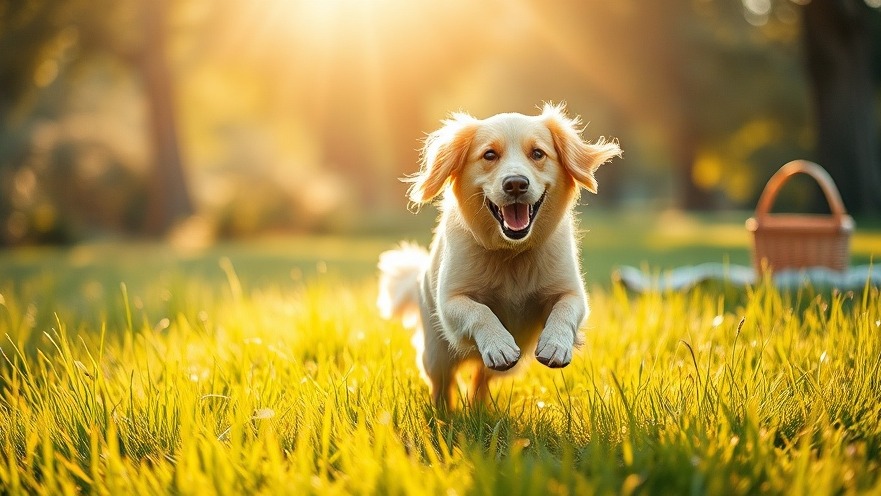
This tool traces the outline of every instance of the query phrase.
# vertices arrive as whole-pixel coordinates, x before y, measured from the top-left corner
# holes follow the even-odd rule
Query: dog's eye
[[[496,151],[492,150],[487,150],[483,155],[483,159],[489,161],[493,161],[497,159],[498,159],[498,154]]]
[[[539,160],[543,159],[546,155],[545,152],[540,149],[537,149],[537,148],[532,150],[531,155],[532,159],[535,160]]]

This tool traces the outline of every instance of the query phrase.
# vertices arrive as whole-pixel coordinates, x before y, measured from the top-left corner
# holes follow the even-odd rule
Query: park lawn
[[[879,493],[881,486],[881,297],[878,287],[843,293],[804,288],[783,295],[766,283],[743,290],[706,286],[687,292],[630,293],[610,281],[608,260],[666,268],[685,260],[748,263],[747,243],[737,238],[722,247],[724,227],[711,240],[724,254],[641,229],[612,242],[613,227],[601,224],[585,235],[592,312],[586,328],[587,342],[568,368],[553,371],[533,362],[524,375],[495,383],[490,406],[447,413],[434,411],[418,374],[408,332],[397,323],[382,321],[374,311],[376,254],[393,244],[390,238],[281,238],[187,253],[156,245],[103,245],[0,253],[0,350],[0,485],[3,493],[188,494],[578,494],[601,493],[735,494],[752,493]],[[856,257],[870,258],[880,237],[869,233],[859,240]]]

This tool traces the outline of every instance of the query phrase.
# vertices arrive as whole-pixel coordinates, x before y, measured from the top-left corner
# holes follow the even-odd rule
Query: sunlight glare
[[[749,23],[756,26],[760,26],[767,23],[772,7],[770,0],[743,0],[743,5],[746,10],[745,15],[746,18]]]

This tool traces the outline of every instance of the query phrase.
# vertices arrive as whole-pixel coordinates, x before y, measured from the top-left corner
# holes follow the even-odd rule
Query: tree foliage
[[[698,208],[752,208],[767,178],[790,158],[813,158],[830,170],[852,211],[873,212],[879,161],[878,107],[881,14],[861,0],[800,3],[788,0],[681,0],[648,3],[636,0],[546,3],[522,0],[505,4],[387,0],[373,2],[269,0],[258,4],[204,0],[156,3],[143,0],[0,0],[0,232],[4,241],[74,240],[100,231],[165,231],[179,218],[197,209],[219,231],[241,234],[269,228],[353,227],[370,218],[405,210],[404,188],[395,179],[415,170],[420,139],[450,111],[463,110],[482,116],[502,111],[532,112],[541,101],[565,101],[589,123],[585,137],[614,136],[622,143],[625,158],[600,171],[601,193],[596,202]],[[831,43],[831,15],[810,16],[821,7],[844,11],[842,33],[860,33],[858,49]],[[787,191],[782,200],[795,208],[809,208],[812,191]],[[847,106],[823,99],[834,75]],[[859,74],[843,72],[851,56],[864,61]],[[55,193],[71,183],[82,193],[66,199]],[[88,215],[90,204],[125,215]]]

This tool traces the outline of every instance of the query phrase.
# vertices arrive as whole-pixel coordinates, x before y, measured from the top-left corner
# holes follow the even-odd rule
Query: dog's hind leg
[[[443,363],[426,353],[423,357],[424,372],[429,384],[433,404],[439,408],[453,408],[455,405],[455,393],[457,389],[455,377],[455,368],[451,367],[449,363]]]
[[[490,377],[490,371],[480,362],[475,368],[468,394],[469,404],[473,406],[479,404],[486,404],[489,394],[488,384]]]
[[[452,409],[455,404],[455,397],[454,393],[455,389],[455,381],[451,373],[446,373],[430,378],[430,385],[432,401],[435,406],[441,409]]]
[[[451,351],[447,342],[436,332],[427,329],[424,335],[424,351],[422,355],[422,370],[431,390],[432,400],[435,406],[450,408],[454,407],[455,395],[457,388],[455,377],[456,370],[459,364],[459,360]]]

